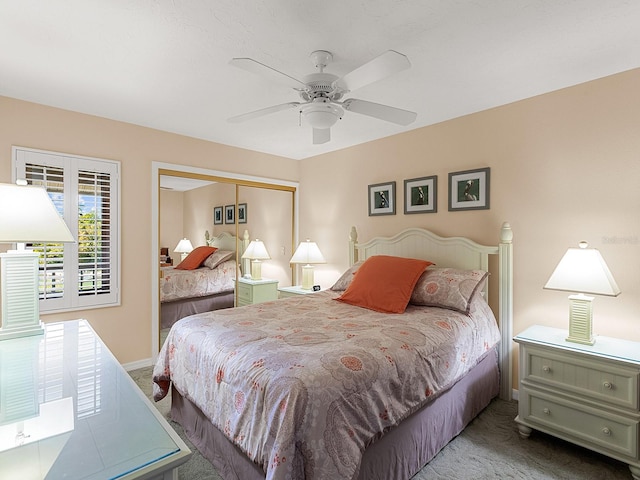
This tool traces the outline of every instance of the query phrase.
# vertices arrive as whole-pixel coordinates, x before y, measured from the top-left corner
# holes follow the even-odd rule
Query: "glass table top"
[[[41,479],[102,479],[131,478],[144,467],[181,452],[186,448],[87,323],[83,320],[46,324],[44,335],[0,341],[0,478]]]

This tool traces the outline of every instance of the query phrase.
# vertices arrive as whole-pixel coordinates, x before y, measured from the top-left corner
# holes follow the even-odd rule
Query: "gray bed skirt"
[[[234,306],[235,296],[235,291],[230,291],[208,296],[184,299],[161,303],[160,314],[161,329],[169,328],[177,321],[190,315],[226,308],[230,308]]]
[[[407,418],[399,425],[372,442],[365,450],[357,480],[408,480],[426,464],[499,394],[499,373],[497,348],[488,354],[463,378],[435,399]],[[265,478],[265,474],[260,467],[249,459],[218,430],[204,415],[201,410],[172,387],[171,418],[182,425],[187,436],[203,455],[210,461],[224,480],[257,480]]]

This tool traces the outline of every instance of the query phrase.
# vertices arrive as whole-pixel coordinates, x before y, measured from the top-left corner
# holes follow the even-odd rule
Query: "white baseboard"
[[[515,389],[513,389],[512,392],[512,399],[516,401],[520,400],[519,399],[519,390]]]
[[[121,365],[123,366],[123,367],[126,371],[130,371],[134,370],[151,366],[153,364],[151,358],[147,358],[149,359],[145,359]]]

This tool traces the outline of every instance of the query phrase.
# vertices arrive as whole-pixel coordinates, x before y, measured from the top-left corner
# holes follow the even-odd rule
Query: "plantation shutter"
[[[26,244],[28,248],[40,253],[39,279],[40,311],[46,312],[119,305],[119,163],[110,161],[15,148],[16,178],[25,178],[29,184],[45,187],[58,211],[65,220],[76,242],[61,244]]]

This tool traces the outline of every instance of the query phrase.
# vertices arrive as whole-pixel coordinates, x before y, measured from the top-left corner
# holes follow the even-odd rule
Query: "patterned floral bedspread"
[[[163,302],[186,298],[199,297],[229,291],[233,291],[235,287],[236,269],[236,264],[235,260],[229,260],[219,265],[213,269],[206,267],[201,267],[194,270],[179,270],[172,267],[161,267],[162,274],[160,281],[160,301]]]
[[[173,382],[177,390],[194,402],[221,431],[265,471],[267,479],[351,479],[357,474],[363,450],[380,432],[398,423],[467,373],[500,339],[494,316],[482,296],[476,296],[469,316],[442,308],[409,306],[404,314],[382,314],[333,300],[339,293],[324,291],[319,293],[239,308],[222,310],[187,317],[174,325],[160,353],[153,374],[155,400],[164,398]]]

